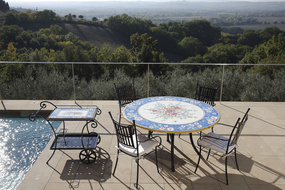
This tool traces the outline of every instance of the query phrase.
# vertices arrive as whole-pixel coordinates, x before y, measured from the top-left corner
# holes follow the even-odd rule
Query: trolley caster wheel
[[[94,151],[91,149],[85,149],[87,150],[82,150],[79,155],[79,157],[80,161],[85,163],[90,164],[94,162],[96,160],[97,156],[95,152],[96,151]]]

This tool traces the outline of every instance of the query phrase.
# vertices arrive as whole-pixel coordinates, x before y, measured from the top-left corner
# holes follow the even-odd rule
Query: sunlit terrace
[[[284,101],[243,101],[227,98],[237,96],[228,96],[229,90],[234,83],[226,82],[235,75],[224,75],[226,68],[233,65],[220,64],[219,85],[214,107],[219,113],[221,118],[214,128],[215,133],[228,136],[238,117],[242,117],[247,109],[251,107],[248,120],[240,137],[237,149],[237,157],[239,165],[239,172],[236,167],[234,156],[230,156],[228,160],[228,169],[229,185],[225,185],[225,160],[213,152],[206,162],[207,152],[202,150],[202,155],[205,159],[201,160],[198,170],[194,172],[198,159],[198,155],[193,149],[188,134],[175,135],[174,158],[175,171],[170,170],[171,157],[170,153],[171,149],[166,133],[153,132],[162,138],[162,145],[158,150],[158,160],[159,174],[156,169],[155,157],[153,153],[140,160],[139,189],[272,189],[285,189],[285,175],[284,171],[285,159],[285,152],[283,147],[285,134],[285,120],[284,116],[285,110]],[[118,101],[116,98],[110,100],[102,99],[81,99],[81,89],[77,88],[76,69],[80,66],[76,64],[71,67],[73,75],[71,81],[70,99],[48,99],[56,105],[63,105],[75,107],[79,105],[83,107],[100,107],[102,114],[95,116],[98,124],[95,130],[101,137],[101,141],[96,148],[97,158],[92,164],[86,164],[79,161],[79,150],[72,150],[56,151],[48,166],[46,163],[53,152],[50,148],[53,137],[17,189],[96,189],[135,189],[136,175],[136,159],[120,153],[116,174],[112,175],[117,155],[117,138],[113,123],[108,113],[110,111],[117,121],[120,116]],[[179,92],[174,82],[171,86],[164,85],[168,88],[172,87],[174,91],[157,91],[158,79],[147,73],[144,78],[135,81],[135,86],[142,98],[153,96],[183,96],[183,93]],[[25,116],[39,109],[41,100],[16,100],[2,95],[1,113],[16,113]],[[80,134],[86,121],[66,121],[68,132]],[[192,90],[186,98],[194,98],[197,80],[188,82],[192,87],[186,90]],[[196,147],[199,134],[195,132],[193,136]],[[260,96],[265,93],[266,89],[259,91],[252,91]],[[137,127],[140,132],[147,135],[147,130]],[[52,111],[52,107],[47,107],[48,112]],[[239,88],[247,88],[236,83]],[[113,89],[113,97],[116,97],[115,89]],[[202,132],[210,132],[209,128]],[[112,88],[114,86],[107,86],[106,89]],[[214,81],[211,75],[208,79]],[[240,92],[238,88],[235,92]],[[39,91],[47,89],[39,89]],[[102,93],[101,89],[98,93]]]

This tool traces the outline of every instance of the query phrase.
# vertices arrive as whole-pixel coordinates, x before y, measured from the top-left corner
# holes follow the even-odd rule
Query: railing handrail
[[[127,64],[133,64],[144,65],[142,64],[148,65],[146,64],[153,65],[187,65],[212,66],[253,66],[257,65],[268,66],[285,66],[285,63],[264,63],[260,64],[252,63],[191,63],[171,62],[128,62],[22,62],[4,61],[0,61],[0,64],[6,63],[23,64],[92,64],[100,64],[104,65],[109,64],[115,64],[113,65],[120,64],[122,65]]]

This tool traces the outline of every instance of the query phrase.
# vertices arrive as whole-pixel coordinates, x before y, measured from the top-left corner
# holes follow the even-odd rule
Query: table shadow
[[[175,147],[175,151],[182,156],[180,156],[174,155],[175,166],[175,170],[173,173],[171,170],[171,154],[169,149],[163,148],[159,150],[158,155],[160,155],[160,159],[158,163],[160,171],[160,174],[164,181],[169,187],[171,189],[176,189],[176,188],[181,186],[181,184],[187,184],[186,186],[192,182],[189,179],[189,177],[196,175],[193,170],[195,167],[195,163],[189,156],[184,154],[182,151]]]

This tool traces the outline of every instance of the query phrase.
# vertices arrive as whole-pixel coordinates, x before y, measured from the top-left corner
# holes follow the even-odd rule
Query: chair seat
[[[208,149],[214,150],[221,153],[226,154],[227,147],[228,141],[229,139],[225,137],[215,133],[211,132],[210,132],[207,134],[203,135],[201,139],[198,140],[198,145],[202,146],[203,147],[210,148]],[[228,149],[228,153],[232,151],[236,146],[236,144],[232,144],[234,145],[230,145]]]
[[[146,154],[150,152],[155,149],[156,146],[160,143],[154,140],[151,140],[144,135],[140,134],[137,135],[138,141],[138,146],[139,156]],[[124,152],[133,156],[137,156],[137,149],[132,147],[127,146],[120,143],[119,142],[119,146],[120,150]],[[133,137],[134,142],[136,141],[135,136],[134,134]]]

